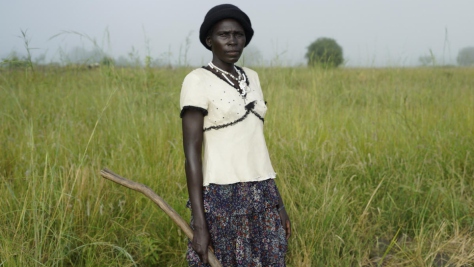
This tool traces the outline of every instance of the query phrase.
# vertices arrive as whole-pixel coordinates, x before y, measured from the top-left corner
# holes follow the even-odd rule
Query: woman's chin
[[[239,56],[233,57],[229,57],[226,62],[233,64],[237,63],[240,58],[240,54]]]

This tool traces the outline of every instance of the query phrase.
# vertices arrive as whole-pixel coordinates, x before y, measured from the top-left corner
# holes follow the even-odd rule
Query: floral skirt
[[[203,197],[205,214],[215,255],[224,267],[233,266],[240,266],[244,267],[257,266],[266,267],[270,266],[275,267],[285,266],[285,256],[287,248],[287,241],[277,208],[279,199],[276,185],[273,178],[258,182],[250,182],[227,185],[221,185],[211,184],[203,188]],[[189,241],[186,255],[189,266],[210,266],[201,262],[197,254],[191,247],[191,241]],[[189,200],[186,207],[191,208]],[[191,226],[194,224],[191,217]]]

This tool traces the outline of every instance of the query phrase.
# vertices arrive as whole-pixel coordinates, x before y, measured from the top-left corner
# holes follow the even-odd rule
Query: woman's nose
[[[229,43],[232,44],[236,44],[237,43],[237,39],[235,35],[231,34],[230,37]]]

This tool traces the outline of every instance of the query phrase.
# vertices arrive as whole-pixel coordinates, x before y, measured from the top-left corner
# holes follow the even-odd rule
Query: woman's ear
[[[206,36],[206,44],[210,47],[212,47],[212,43],[211,38],[209,35],[207,38]]]

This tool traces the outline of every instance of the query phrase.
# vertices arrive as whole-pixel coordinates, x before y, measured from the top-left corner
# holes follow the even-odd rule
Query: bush
[[[336,67],[342,64],[344,60],[343,57],[343,52],[342,47],[338,45],[334,39],[328,38],[322,37],[324,38],[319,38],[308,46],[307,52],[305,56],[307,58],[309,66],[315,66],[317,65],[325,67]]]
[[[4,66],[8,68],[8,69],[12,69],[25,68],[31,65],[31,63],[26,57],[22,57],[18,56],[16,52],[11,52],[9,56],[7,58],[3,58],[0,62],[0,66]]]
[[[460,66],[474,66],[474,47],[465,47],[459,51],[457,58],[457,61]]]

